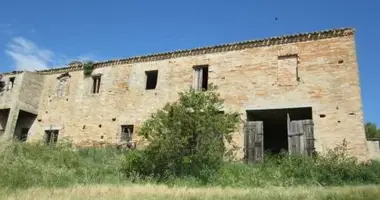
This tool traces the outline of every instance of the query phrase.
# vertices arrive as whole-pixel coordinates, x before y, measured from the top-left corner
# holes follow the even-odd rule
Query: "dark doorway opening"
[[[20,141],[25,141],[27,140],[29,131],[35,120],[37,116],[38,115],[21,110],[20,109],[19,113],[14,134],[14,138]]]
[[[4,134],[5,132],[6,127],[9,115],[10,109],[1,109],[0,112],[0,136]]]
[[[265,153],[277,154],[283,151],[289,152],[289,145],[288,118],[289,115],[291,121],[302,120],[312,120],[312,107],[301,107],[299,108],[274,109],[258,110],[247,110],[247,121],[261,121],[263,124],[263,149]]]

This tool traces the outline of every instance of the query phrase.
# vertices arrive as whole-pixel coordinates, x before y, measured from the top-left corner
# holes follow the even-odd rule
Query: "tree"
[[[376,124],[369,122],[365,124],[365,130],[366,138],[369,139],[379,138],[380,140],[380,129],[377,128]]]
[[[223,163],[224,156],[227,151],[225,147],[224,142],[230,143],[232,139],[231,133],[237,130],[240,119],[239,113],[224,113],[220,111],[223,101],[215,91],[216,87],[211,85],[209,90],[201,92],[191,89],[185,92],[179,93],[179,100],[173,103],[169,103],[152,115],[151,118],[144,122],[138,133],[150,142],[149,146],[143,151],[142,155],[136,155],[126,158],[126,170],[131,172],[131,168],[140,175],[152,175],[159,178],[167,178],[171,176],[194,176],[203,178],[207,178],[210,174],[217,171]]]

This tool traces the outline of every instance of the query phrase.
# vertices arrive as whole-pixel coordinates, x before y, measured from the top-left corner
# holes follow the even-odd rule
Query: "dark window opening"
[[[21,110],[20,110],[18,114],[17,122],[16,123],[15,130],[13,134],[13,138],[20,141],[27,141],[29,131],[37,117],[37,115]]]
[[[205,91],[208,89],[208,82],[209,70],[209,66],[207,65],[203,65],[201,66],[196,66],[194,67],[195,73],[195,89]]]
[[[134,125],[122,125],[121,128],[121,140],[124,141],[129,142],[133,139],[132,138],[134,127]]]
[[[312,131],[312,123],[310,123],[312,119],[312,107],[303,107],[301,108],[273,109],[261,110],[251,110],[247,111],[247,121],[258,121],[263,123],[263,150],[267,153],[277,154],[283,151],[290,152],[290,151],[308,154],[314,150],[314,137]],[[287,121],[289,116],[289,122]],[[302,149],[303,146],[306,149]]]
[[[59,130],[46,130],[45,133],[45,143],[48,144],[53,144],[57,143],[59,132]]]
[[[101,76],[94,76],[93,78],[92,76],[93,80],[92,93],[94,94],[99,93],[101,78]]]
[[[15,77],[10,77],[9,80],[9,84],[8,89],[11,90],[14,86],[15,81]]]
[[[18,140],[23,142],[27,141],[28,134],[29,130],[29,128],[22,128],[21,131],[20,136],[19,134]]]
[[[153,70],[155,71],[147,71],[145,72],[146,76],[146,90],[148,90],[155,89],[157,84],[158,74],[158,70]]]

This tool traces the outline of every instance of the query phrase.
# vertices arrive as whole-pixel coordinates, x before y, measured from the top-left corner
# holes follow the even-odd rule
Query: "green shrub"
[[[126,174],[136,173],[142,176],[152,176],[159,180],[166,180],[172,177],[192,176],[205,180],[223,166],[223,161],[226,151],[224,141],[231,142],[231,133],[236,130],[240,119],[238,113],[220,113],[219,109],[223,103],[218,94],[213,91],[217,88],[211,85],[209,90],[205,92],[199,92],[192,89],[179,94],[179,100],[173,103],[169,103],[162,109],[153,114],[141,127],[139,134],[148,140],[150,144],[143,152],[126,156],[123,168]]]
[[[93,67],[94,63],[90,61],[86,63],[85,63],[83,67],[85,77],[86,76],[91,75],[92,71],[93,71]]]

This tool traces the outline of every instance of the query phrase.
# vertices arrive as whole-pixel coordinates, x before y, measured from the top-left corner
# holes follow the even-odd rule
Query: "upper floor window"
[[[158,70],[155,70],[151,71],[147,71],[145,72],[146,76],[146,90],[148,90],[155,89],[157,84],[158,74]]]
[[[69,82],[69,78],[72,77],[67,73],[61,75],[57,78],[58,80],[58,84],[56,89],[56,93],[58,97],[62,97],[62,96],[66,95],[68,83]]]
[[[202,91],[206,91],[208,88],[208,82],[209,70],[209,66],[207,65],[200,65],[198,66],[194,66],[194,88],[197,90]]]
[[[101,77],[101,75],[96,75],[92,77],[93,81],[92,88],[92,93],[94,94],[99,93],[100,89]]]
[[[9,79],[8,86],[8,90],[10,90],[14,87],[15,81],[15,77],[10,77]]]

